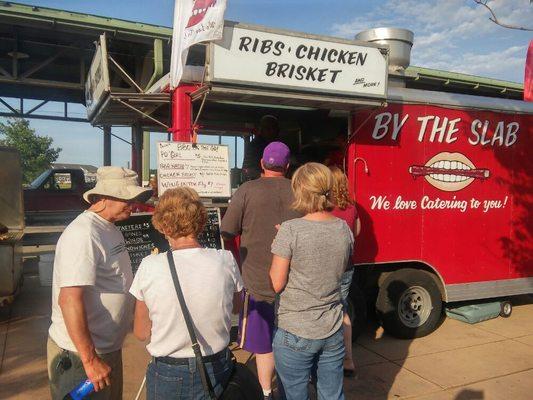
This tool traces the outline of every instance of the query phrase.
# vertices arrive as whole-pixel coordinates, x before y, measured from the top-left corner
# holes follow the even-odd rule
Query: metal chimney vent
[[[410,63],[410,53],[414,38],[414,33],[410,30],[399,28],[376,28],[363,31],[357,34],[354,39],[358,40],[372,42],[380,44],[387,44],[390,50],[389,57],[389,69],[394,70],[406,69]]]

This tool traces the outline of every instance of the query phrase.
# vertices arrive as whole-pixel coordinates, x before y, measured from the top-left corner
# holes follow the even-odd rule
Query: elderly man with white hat
[[[128,293],[133,277],[130,260],[122,234],[114,223],[126,219],[131,215],[133,202],[143,202],[150,198],[152,189],[140,187],[137,182],[137,174],[129,169],[107,166],[98,169],[96,186],[84,194],[84,198],[91,206],[68,225],[57,243],[54,264],[52,302],[52,319],[47,346],[48,370],[51,394],[54,400],[61,399],[81,382],[88,379],[93,383],[96,392],[90,399],[122,399],[122,359],[121,350],[124,339],[131,325],[133,309],[133,299]]]

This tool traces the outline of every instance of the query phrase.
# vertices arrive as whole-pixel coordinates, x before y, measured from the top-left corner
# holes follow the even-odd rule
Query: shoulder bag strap
[[[194,352],[200,375],[204,388],[211,399],[216,399],[216,397],[204,363],[203,362],[200,346],[197,339],[192,319],[185,302],[178,278],[172,252],[170,249],[167,253],[167,257],[169,266],[176,292],[182,312],[192,343],[192,348]]]

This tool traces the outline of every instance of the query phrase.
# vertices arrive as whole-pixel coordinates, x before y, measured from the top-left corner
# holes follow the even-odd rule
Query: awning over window
[[[199,89],[191,94],[193,101],[201,100],[205,95],[208,102],[217,102],[238,103],[267,105],[273,108],[279,107],[282,108],[292,107],[296,109],[305,108],[339,110],[350,111],[362,108],[382,106],[386,104],[385,100],[377,99],[367,99],[360,97],[339,96],[341,95],[329,96],[319,94],[266,89],[252,88],[240,86],[230,86],[214,83],[203,86]]]

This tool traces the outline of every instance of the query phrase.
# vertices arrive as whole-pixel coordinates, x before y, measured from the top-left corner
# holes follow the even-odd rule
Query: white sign
[[[100,35],[100,42],[98,45],[89,70],[85,86],[85,93],[87,113],[89,119],[91,119],[104,97],[104,93],[110,91],[107,61],[107,53],[105,35]]]
[[[171,89],[176,88],[180,82],[187,56],[189,47],[197,43],[221,38],[224,24],[224,14],[226,7],[226,0],[175,0],[172,42],[170,77],[170,85]]]
[[[346,95],[386,98],[386,91],[388,60],[386,54],[376,47],[352,44],[348,42],[316,39],[291,35],[287,35],[229,26],[225,26],[223,39],[211,44],[211,54],[209,79],[213,81],[259,85],[316,91],[323,93],[338,93]]]
[[[179,142],[158,142],[157,148],[158,162],[158,191],[161,196],[167,189],[185,186],[195,189],[201,197],[231,197],[229,154],[228,146],[211,144],[198,144]]]

